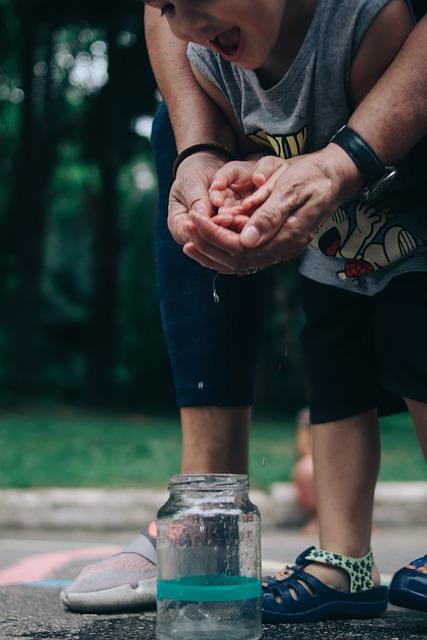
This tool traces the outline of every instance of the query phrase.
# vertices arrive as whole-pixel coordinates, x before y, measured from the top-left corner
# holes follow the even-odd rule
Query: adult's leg
[[[411,560],[408,564],[397,571],[394,575],[390,584],[389,595],[389,600],[394,605],[417,610],[427,612],[427,552],[424,556]],[[427,405],[418,401],[409,399],[405,399],[413,421],[424,456],[427,462]]]
[[[384,364],[384,378],[392,389],[403,395],[417,433],[421,449],[427,462],[427,372],[426,368],[427,356],[427,345],[424,328],[427,320],[427,273],[409,273],[394,279],[389,285],[390,297],[385,299],[382,320],[382,325],[387,327],[387,332],[383,331],[381,335],[383,340],[383,352],[387,354]],[[413,556],[408,554],[408,564],[397,571],[390,584],[390,602],[395,605],[419,610],[427,611],[427,555],[413,560]],[[383,319],[389,320],[386,326]]]
[[[250,408],[242,407],[192,407],[181,409],[182,445],[182,454],[181,469],[182,473],[248,473],[248,440],[251,412]]]
[[[427,342],[424,328],[427,322],[427,272],[411,272],[392,279],[382,294],[381,304],[378,311],[377,322],[378,343],[382,352],[383,366],[382,375],[385,387],[404,398],[416,430],[419,442],[425,458],[427,461]]]
[[[166,109],[162,104],[154,120],[152,140],[159,185],[159,212],[156,228],[156,255],[161,314],[175,382],[177,403],[180,408],[183,440],[182,472],[247,472],[247,444],[256,365],[263,327],[265,292],[265,273],[260,273],[245,277],[216,275],[213,271],[204,268],[183,254],[182,249],[173,239],[167,227],[168,198],[172,182],[172,165],[177,154]],[[214,288],[218,296],[218,303],[214,298]]]

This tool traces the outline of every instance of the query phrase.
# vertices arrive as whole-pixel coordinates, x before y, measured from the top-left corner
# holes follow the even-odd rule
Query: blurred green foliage
[[[3,402],[40,398],[64,399],[93,404],[173,405],[172,383],[160,326],[153,256],[153,225],[156,212],[156,192],[149,139],[150,124],[158,99],[145,48],[143,32],[143,7],[140,1],[105,2],[72,0],[65,4],[43,0],[0,0],[0,22],[4,30],[0,42],[0,127],[1,147],[0,170],[0,396]]]

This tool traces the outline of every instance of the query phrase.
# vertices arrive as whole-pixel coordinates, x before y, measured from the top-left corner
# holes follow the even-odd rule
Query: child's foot
[[[387,588],[379,585],[379,573],[374,565],[371,551],[362,558],[352,558],[310,547],[300,555],[293,566],[283,571],[274,578],[267,578],[263,584],[263,620],[267,623],[305,622],[348,617],[358,618],[371,617],[383,612],[387,606]]]
[[[155,608],[156,591],[157,559],[155,548],[155,539],[148,531],[146,535],[141,534],[119,553],[113,556],[86,566],[79,574],[70,586],[61,591],[60,599],[65,608],[73,611],[86,613],[121,612],[129,610]]]

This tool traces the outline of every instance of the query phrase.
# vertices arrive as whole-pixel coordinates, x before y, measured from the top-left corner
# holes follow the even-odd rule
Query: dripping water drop
[[[216,273],[213,278],[212,286],[213,292],[213,298],[215,303],[218,304],[220,301],[219,295],[218,295],[216,287],[216,282],[219,275],[219,273]]]

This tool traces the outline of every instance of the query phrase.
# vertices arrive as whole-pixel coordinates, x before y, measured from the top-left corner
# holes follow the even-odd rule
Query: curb
[[[106,530],[119,530],[140,529],[156,516],[157,509],[167,500],[167,491],[155,489],[126,489],[84,488],[80,489],[48,488],[23,490],[8,489],[0,490],[0,529],[12,529],[27,528],[57,530],[65,529]],[[399,483],[378,483],[376,491],[374,517],[375,524],[379,526],[425,526],[427,522],[427,482],[417,482]],[[305,519],[303,511],[297,506],[294,486],[290,483],[273,483],[268,492],[256,490],[251,491],[251,499],[261,510],[264,527],[290,527],[301,526]]]

